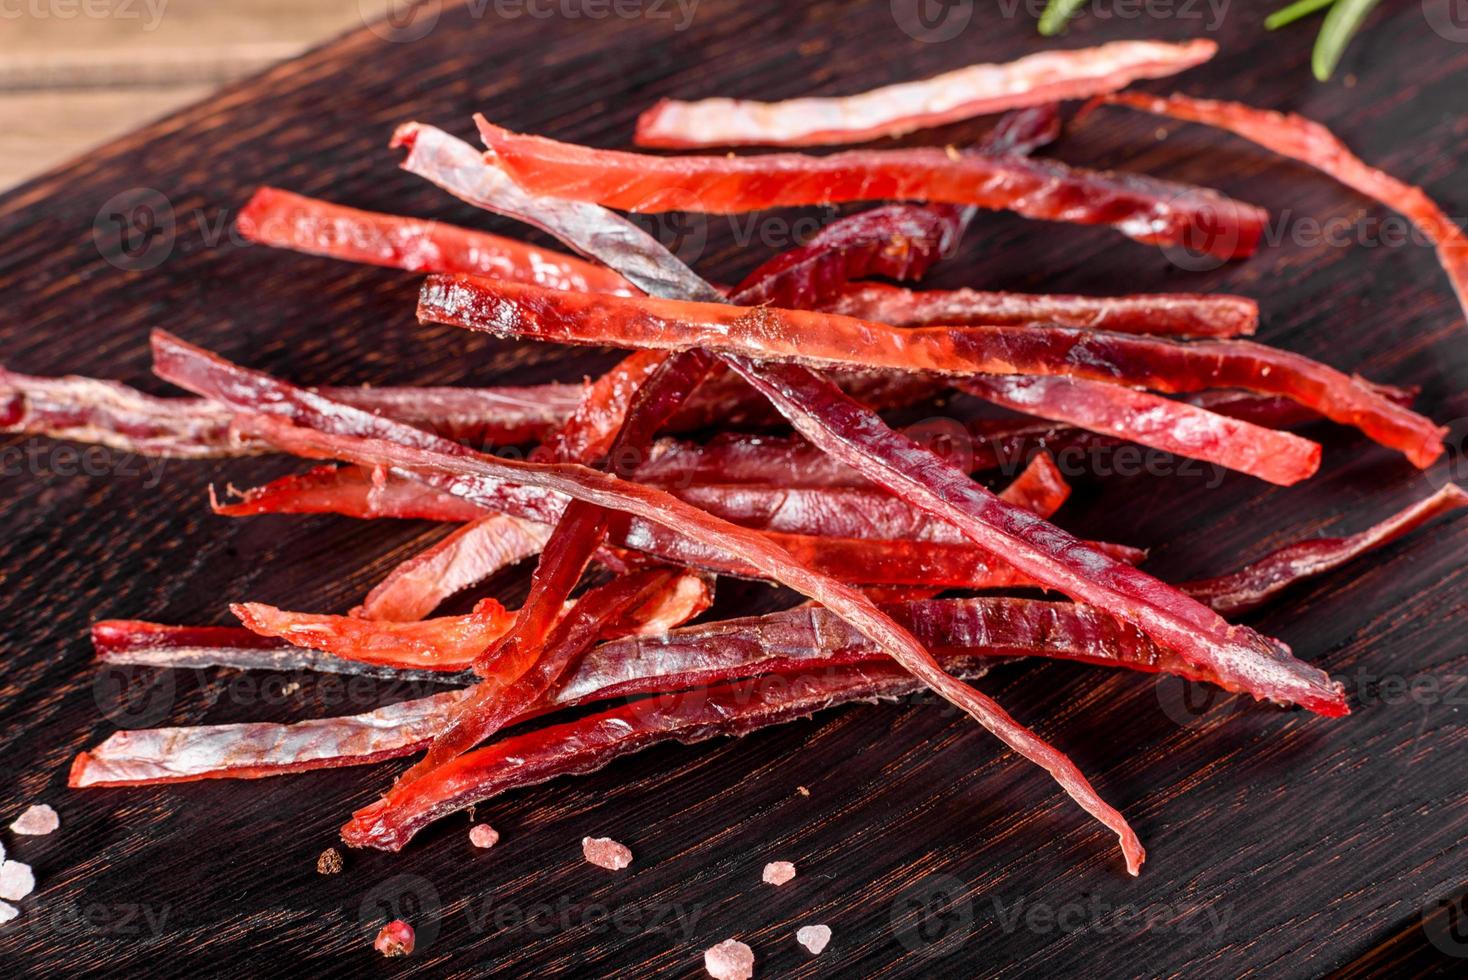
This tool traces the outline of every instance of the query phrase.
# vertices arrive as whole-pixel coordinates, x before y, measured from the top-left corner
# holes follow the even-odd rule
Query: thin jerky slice
[[[1197,337],[1230,337],[1252,335],[1258,327],[1259,311],[1256,301],[1244,297],[1221,294],[1161,294],[1096,297],[1090,296],[979,291],[970,289],[917,291],[879,283],[850,283],[819,308],[835,313],[894,326],[1047,324],[1128,333]],[[793,304],[775,302],[771,305],[789,306]]]
[[[530,193],[643,213],[681,211],[728,215],[785,206],[838,204],[856,201],[918,201],[1010,210],[1030,218],[1109,226],[1141,242],[1162,245],[1197,245],[1223,259],[1243,258],[1255,252],[1267,220],[1266,212],[1213,191],[1132,174],[1085,171],[1051,160],[1037,160],[1015,155],[957,154],[934,148],[848,151],[819,157],[788,153],[740,157],[718,156],[667,157],[589,148],[513,133],[475,116],[491,160]]]
[[[400,665],[374,665],[342,658],[320,651],[298,647],[279,639],[261,636],[245,628],[180,626],[128,620],[103,620],[92,624],[92,641],[99,662],[108,664],[181,669],[224,667],[285,672],[298,670],[359,675],[409,681],[432,680],[454,681],[458,677],[435,670],[407,669]]]
[[[731,294],[742,306],[767,304],[784,307],[809,308],[823,306],[851,280],[877,275],[904,280],[921,278],[936,261],[954,252],[973,214],[973,209],[952,205],[921,205],[897,204],[878,207],[830,223],[802,246],[788,250],[755,269]]]
[[[1181,587],[1226,615],[1240,615],[1258,608],[1281,591],[1303,580],[1334,570],[1363,554],[1381,547],[1409,533],[1438,516],[1468,506],[1468,493],[1452,483],[1441,490],[1358,534],[1347,537],[1310,539],[1288,545],[1230,574],[1185,584]]]
[[[215,402],[197,398],[159,398],[120,383],[78,376],[40,377],[0,370],[0,407],[9,395],[10,411],[0,412],[0,431],[37,434],[102,445],[147,456],[182,458],[212,458],[251,455],[269,451],[264,445],[229,438],[229,424],[233,413]],[[578,403],[583,389],[580,385],[554,384],[525,388],[463,388],[443,387],[377,388],[355,387],[321,389],[330,398],[435,432],[447,438],[483,445],[511,445],[539,438],[561,424]]]
[[[789,486],[870,486],[866,479],[801,438],[726,431],[701,444],[667,437],[655,443],[647,461],[638,466],[631,476],[641,482],[673,487],[719,482],[731,484],[774,484],[780,481]],[[1011,467],[1040,453],[1057,455],[1090,446],[1115,444],[1116,440],[1033,417],[1008,419],[955,419],[961,429],[946,423],[936,428],[921,424],[897,430],[918,442],[958,443],[961,452],[947,457],[972,472]],[[1319,417],[1288,399],[1229,391],[1211,391],[1182,398],[1213,412],[1271,428],[1293,426]]]
[[[480,600],[471,614],[411,622],[371,621],[354,617],[286,611],[261,603],[232,603],[231,610],[250,630],[263,636],[280,638],[297,646],[322,651],[343,659],[396,667],[401,666],[453,673],[465,669],[483,649],[509,629],[514,615],[493,599]]]
[[[1217,414],[1189,404],[1118,385],[1075,378],[980,375],[959,382],[960,389],[1007,408],[1086,429],[1244,473],[1286,487],[1314,475],[1320,464],[1321,446],[1297,436]]]
[[[1123,41],[1078,50],[1040,52],[1008,63],[972,65],[922,80],[890,85],[853,95],[838,97],[804,97],[773,103],[717,97],[693,102],[663,99],[638,117],[635,142],[648,147],[683,148],[729,145],[806,146],[860,142],[946,124],[976,116],[1061,100],[1083,98],[1121,89],[1135,80],[1168,76],[1208,61],[1217,51],[1216,43],[1202,39],[1178,44],[1154,41]]]
[[[635,291],[622,277],[604,267],[500,236],[434,221],[359,210],[269,187],[260,187],[242,209],[235,223],[242,236],[251,242],[350,261],[418,272],[455,270],[462,273],[536,283],[551,288],[631,294]]]
[[[482,599],[471,614],[407,622],[372,621],[358,617],[285,611],[260,603],[235,604],[230,607],[252,632],[346,660],[388,667],[456,674],[470,667],[489,645],[506,634],[515,616],[493,599]],[[639,614],[625,632],[659,634],[705,610],[712,601],[712,588],[707,578],[693,573],[662,574],[640,591],[638,603],[630,608]],[[649,573],[641,573],[640,583]]]
[[[1438,256],[1464,312],[1468,315],[1468,235],[1421,190],[1368,165],[1353,154],[1338,137],[1320,124],[1297,115],[1261,110],[1237,103],[1197,99],[1179,95],[1164,98],[1136,93],[1126,93],[1110,97],[1108,101],[1149,112],[1225,129],[1277,153],[1315,167],[1349,187],[1406,216],[1435,244]]]
[[[492,514],[469,522],[429,548],[401,563],[368,594],[356,614],[367,619],[397,621],[419,620],[430,614],[445,599],[484,580],[496,572],[538,553],[549,537],[549,528],[502,514]]]

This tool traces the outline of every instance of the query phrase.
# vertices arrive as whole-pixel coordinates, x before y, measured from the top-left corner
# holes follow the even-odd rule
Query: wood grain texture
[[[741,740],[651,750],[594,775],[516,793],[479,810],[504,836],[491,852],[472,850],[464,817],[442,821],[398,856],[350,852],[344,874],[321,878],[314,865],[347,813],[385,787],[393,767],[169,788],[70,793],[63,787],[68,760],[122,723],[287,719],[352,711],[412,692],[215,672],[170,676],[119,717],[110,676],[92,668],[85,630],[95,617],[225,623],[224,602],[247,598],[314,610],[345,611],[396,560],[441,531],[419,524],[317,519],[217,520],[203,504],[206,484],[259,482],[290,463],[166,464],[159,482],[116,453],[95,456],[90,477],[56,443],[9,438],[0,501],[1,825],[30,800],[51,801],[63,816],[59,835],[4,844],[36,867],[41,888],[0,936],[0,962],[24,975],[264,976],[702,975],[701,949],[733,935],[755,947],[761,976],[1311,975],[1394,963],[1462,972],[1460,916],[1468,826],[1465,521],[1446,522],[1290,595],[1256,622],[1347,682],[1356,712],[1335,722],[1225,699],[1197,704],[1146,678],[1057,664],[1012,667],[983,682],[1015,714],[1067,750],[1141,833],[1150,855],[1140,879],[1127,879],[1109,836],[978,728],[931,701],[848,708]],[[413,322],[416,277],[242,246],[221,229],[255,184],[270,183],[356,206],[432,216],[518,234],[398,172],[385,145],[394,123],[416,117],[469,137],[475,109],[512,128],[606,146],[626,146],[636,112],[661,96],[833,94],[1042,49],[1031,22],[983,10],[952,40],[923,44],[896,28],[889,4],[700,2],[686,31],[673,19],[502,18],[490,7],[445,9],[424,38],[393,44],[366,30],[242,83],[0,198],[0,360],[19,371],[107,375],[162,392],[148,374],[146,331],[155,325],[301,383],[524,383],[578,377],[612,363],[612,353],[508,343]],[[1064,159],[1206,183],[1271,208],[1280,230],[1255,260],[1201,273],[1182,272],[1158,252],[1105,233],[986,215],[933,285],[1090,292],[1224,289],[1258,297],[1266,315],[1261,339],[1388,382],[1422,385],[1421,407],[1463,439],[1468,421],[1466,329],[1429,249],[1332,243],[1309,229],[1332,218],[1368,231],[1387,214],[1317,175],[1221,135],[1112,111],[1071,132],[1056,151]],[[1224,52],[1177,87],[1305,113],[1335,127],[1364,157],[1425,186],[1454,214],[1466,213],[1463,98],[1468,49],[1427,31],[1417,4],[1381,8],[1343,66],[1355,87],[1309,81],[1309,30],[1260,37],[1256,11],[1233,12],[1216,33]],[[1299,534],[1355,530],[1460,473],[1463,454],[1425,475],[1342,429],[1318,427],[1327,458],[1319,477],[1289,491],[1241,478],[1149,474],[1084,480],[1061,522],[1078,533],[1152,547],[1154,571],[1175,578],[1217,573]],[[696,220],[683,248],[713,280],[732,281],[787,243],[791,217]],[[115,267],[98,252],[117,237],[109,200],[140,187],[165,195],[176,224],[143,272]],[[1198,20],[1085,20],[1064,43],[1201,33]],[[387,906],[419,923],[422,949],[406,961],[382,962],[369,943]],[[637,854],[631,871],[612,875],[580,861],[585,835],[617,837]],[[768,587],[732,583],[720,594],[721,613],[768,609],[781,599]],[[825,921],[836,937],[818,959],[795,946],[796,927]],[[766,860],[794,860],[801,877],[777,890],[758,882]],[[963,145],[986,130],[983,120],[923,136]],[[493,585],[510,602],[524,590],[524,568]]]

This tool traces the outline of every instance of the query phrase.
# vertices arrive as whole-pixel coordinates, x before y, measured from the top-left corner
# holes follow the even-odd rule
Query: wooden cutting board
[[[123,725],[298,719],[363,710],[413,691],[214,671],[132,679],[134,696],[118,709],[118,676],[93,669],[86,630],[97,617],[225,624],[227,601],[250,598],[308,610],[345,612],[390,566],[442,532],[423,523],[211,516],[205,486],[256,483],[297,466],[286,460],[163,464],[11,436],[0,498],[1,822],[32,800],[55,804],[64,826],[50,839],[2,838],[14,857],[35,865],[41,888],[0,936],[5,973],[31,975],[701,975],[701,950],[732,935],[756,949],[761,976],[865,975],[1310,974],[1391,964],[1462,971],[1468,786],[1468,635],[1462,564],[1468,521],[1449,521],[1294,592],[1255,621],[1346,681],[1356,712],[1339,722],[1186,691],[1145,677],[1056,664],[1020,665],[993,674],[982,686],[1067,751],[1131,820],[1150,850],[1142,876],[1126,877],[1111,837],[983,731],[932,700],[845,708],[737,741],[660,747],[586,777],[515,793],[479,810],[504,836],[492,852],[471,850],[464,816],[442,821],[400,854],[349,853],[344,874],[322,878],[314,865],[348,812],[386,786],[392,765],[273,779],[78,793],[63,785],[71,756]],[[662,96],[833,94],[1045,49],[1028,16],[961,2],[914,28],[908,4],[700,2],[686,25],[676,5],[641,6],[642,17],[510,16],[521,7],[428,5],[395,33],[362,29],[0,197],[0,360],[17,371],[96,374],[163,391],[149,376],[146,331],[156,326],[301,383],[528,383],[579,378],[613,363],[614,353],[509,343],[413,322],[417,277],[241,245],[228,224],[255,185],[267,183],[349,204],[513,231],[398,171],[386,141],[395,123],[416,118],[470,137],[473,110],[516,129],[605,146],[627,146],[636,112]],[[1228,290],[1260,299],[1264,341],[1422,392],[1420,406],[1463,439],[1468,413],[1468,331],[1430,250],[1401,240],[1390,214],[1321,177],[1222,135],[1111,110],[1072,130],[1055,152],[1070,161],[1205,183],[1272,209],[1271,244],[1250,262],[1194,272],[1110,233],[985,215],[933,285],[1086,292]],[[1212,33],[1224,53],[1177,84],[1183,91],[1302,111],[1336,128],[1359,151],[1463,214],[1468,46],[1434,32],[1415,3],[1380,10],[1330,86],[1309,79],[1310,27],[1265,35],[1253,9],[1226,18],[1082,19],[1061,44]],[[1151,547],[1150,569],[1172,579],[1220,572],[1299,535],[1356,530],[1462,473],[1462,453],[1425,475],[1346,430],[1320,425],[1327,460],[1319,477],[1290,491],[1113,454],[1086,464],[1122,475],[1081,478],[1061,523],[1082,534]],[[807,212],[653,225],[714,281],[732,281],[829,214]],[[420,951],[388,964],[369,945],[387,909],[416,922]],[[625,840],[637,854],[632,870],[614,875],[581,862],[585,835]],[[788,601],[767,586],[727,583],[719,612],[755,612]],[[836,937],[818,959],[795,946],[795,928],[823,921]],[[779,890],[759,883],[766,860],[794,860],[801,876]],[[923,135],[923,140],[969,144],[988,128],[985,120]],[[524,594],[524,568],[493,584],[509,604]]]

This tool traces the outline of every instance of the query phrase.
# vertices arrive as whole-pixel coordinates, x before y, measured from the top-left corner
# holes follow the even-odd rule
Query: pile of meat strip
[[[1131,442],[1287,487],[1316,473],[1321,447],[1290,429],[1323,419],[1352,428],[1424,469],[1442,454],[1445,430],[1411,409],[1412,392],[1253,342],[1258,306],[1242,296],[1173,294],[1098,297],[906,289],[952,252],[981,208],[1050,222],[1106,226],[1136,242],[1242,260],[1259,247],[1267,213],[1209,189],[1065,165],[1039,154],[1061,131],[1057,99],[1091,99],[1222,128],[1315,167],[1409,216],[1435,242],[1458,297],[1468,299],[1468,252],[1461,232],[1421,193],[1365,165],[1319,125],[1242,105],[1115,93],[1136,79],[1163,77],[1212,57],[1212,43],[1125,42],[972,68],[846,98],[660,103],[638,121],[637,142],[663,148],[852,144],[988,113],[1006,113],[978,146],[674,156],[594,149],[516,133],[476,116],[484,149],[414,121],[395,132],[403,168],[484,211],[518,220],[562,242],[566,253],[432,220],[368,212],[262,187],[237,219],[246,238],[275,247],[424,273],[418,318],[502,337],[621,348],[627,356],[595,381],[516,388],[302,388],[158,330],[151,338],[156,374],[193,395],[159,399],[107,380],[0,373],[3,428],[187,459],[282,453],[311,462],[297,474],[209,501],[217,515],[320,514],[441,521],[454,530],[395,569],[343,616],[244,602],[229,607],[244,628],[99,621],[92,638],[104,664],[322,671],[439,681],[441,693],[342,718],[120,731],[74,760],[72,787],[109,787],[259,776],[418,757],[340,831],[347,845],[397,851],[428,823],[517,787],[588,771],[657,743],[739,735],[836,705],[934,691],[1053,777],[1083,810],[1115,833],[1131,874],[1144,862],[1140,840],[1073,763],[969,682],[1000,662],[1035,656],[1179,677],[1332,717],[1349,711],[1341,684],[1237,619],[1303,579],[1334,569],[1468,501],[1453,485],[1350,537],[1303,540],[1210,580],[1167,584],[1137,567],[1145,554],[1123,543],[1081,540],[1051,522],[1069,492],[1054,453]],[[732,213],[869,201],[727,289],[711,285],[618,211]],[[974,419],[961,454],[884,420],[896,410],[954,390],[1006,410]],[[709,609],[719,576],[776,582],[809,600],[782,612],[686,625]],[[515,610],[485,596],[465,615],[434,615],[444,601],[538,555],[529,597]],[[534,444],[529,455],[481,451]]]

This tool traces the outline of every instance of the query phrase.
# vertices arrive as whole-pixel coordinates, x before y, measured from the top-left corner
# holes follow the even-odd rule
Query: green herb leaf
[[[1312,69],[1316,78],[1321,81],[1327,81],[1333,74],[1345,50],[1361,27],[1364,20],[1380,0],[1337,0],[1327,14],[1314,48],[1312,59]]]
[[[1296,1],[1270,15],[1264,22],[1266,29],[1272,31],[1284,27],[1332,5],[1337,0],[1296,0]]]
[[[1053,36],[1063,32],[1068,21],[1086,4],[1089,0],[1048,0],[1046,8],[1043,12],[1039,21],[1039,33],[1045,36]]]

